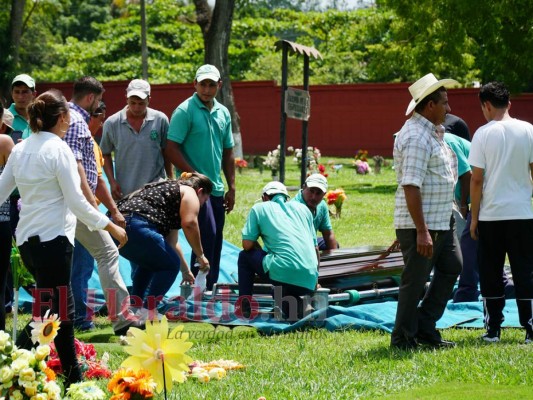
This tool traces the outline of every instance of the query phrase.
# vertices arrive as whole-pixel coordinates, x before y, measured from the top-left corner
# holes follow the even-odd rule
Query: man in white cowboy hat
[[[283,298],[282,306],[285,316],[294,321],[296,312],[300,318],[302,313],[300,296],[311,295],[316,288],[318,276],[318,254],[316,234],[311,213],[305,205],[295,201],[286,202],[289,197],[286,187],[280,182],[272,181],[263,188],[261,202],[254,205],[251,210],[242,231],[242,244],[244,250],[240,252],[238,260],[238,276],[240,300],[235,314],[239,317],[251,318],[254,310],[249,300],[253,292],[254,276],[258,275],[268,280],[276,287],[281,287],[281,294]],[[261,236],[264,246],[263,250],[257,241]]]
[[[458,84],[455,80],[449,79],[438,80],[433,74],[427,74],[409,87],[412,98],[405,115],[414,112],[397,135],[393,153],[398,185],[394,218],[396,233],[403,255],[405,266],[401,279],[395,326],[391,336],[391,348],[414,349],[420,344],[432,347],[453,347],[455,343],[443,340],[436,328],[436,323],[441,317],[462,267],[462,260],[458,242],[454,232],[452,212],[454,197],[454,186],[457,179],[457,160],[455,154],[444,141],[439,129],[450,110],[446,88]],[[419,304],[426,283],[434,267],[434,273],[430,286]]]

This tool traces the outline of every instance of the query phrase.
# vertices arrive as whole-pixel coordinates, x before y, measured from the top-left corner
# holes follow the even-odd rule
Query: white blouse
[[[42,242],[51,240],[59,236],[66,236],[73,245],[75,240],[76,216],[92,230],[104,229],[109,222],[108,218],[91,206],[84,196],[81,190],[81,182],[74,156],[71,150],[65,142],[55,134],[45,131],[31,134],[29,138],[17,144],[13,149],[0,179],[0,203],[7,199],[14,188],[18,187],[22,204],[16,233],[17,245],[23,244],[30,237],[38,235]]]

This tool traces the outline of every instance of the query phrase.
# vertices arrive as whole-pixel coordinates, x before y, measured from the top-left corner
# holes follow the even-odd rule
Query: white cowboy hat
[[[405,115],[409,115],[414,109],[419,102],[442,86],[447,87],[459,86],[459,84],[456,80],[450,79],[446,79],[438,80],[431,72],[418,80],[409,87],[409,91],[413,99],[410,102]]]

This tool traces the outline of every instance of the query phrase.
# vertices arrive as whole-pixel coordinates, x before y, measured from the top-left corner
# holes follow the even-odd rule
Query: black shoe
[[[525,344],[533,344],[533,331],[526,331]]]
[[[443,340],[439,333],[437,332],[430,334],[422,332],[417,333],[417,340],[419,344],[433,348],[452,348],[456,346],[455,342]]]
[[[500,341],[500,336],[501,332],[500,329],[488,329],[487,331],[481,338],[483,341],[491,343],[495,343]]]
[[[145,329],[145,323],[137,320],[136,321],[132,321],[127,325],[121,328],[114,331],[114,335],[119,336],[126,335],[128,331],[131,327],[137,328],[143,330]]]
[[[398,341],[393,342],[392,340],[389,348],[394,349],[402,350],[404,351],[415,350],[418,348],[418,344],[416,340],[412,338],[408,339],[406,339]]]
[[[248,298],[243,298],[235,305],[234,310],[234,314],[237,318],[241,319],[247,319],[247,320],[251,318],[252,311],[250,302]]]

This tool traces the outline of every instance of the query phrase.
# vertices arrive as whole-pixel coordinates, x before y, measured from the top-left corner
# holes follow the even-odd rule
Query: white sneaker
[[[151,309],[151,310],[144,308],[140,308],[135,314],[139,321],[144,322],[148,321],[161,320],[163,316],[164,315],[159,313],[158,314],[157,309]]]
[[[490,329],[481,337],[485,342],[494,343],[499,342],[500,340],[500,330],[490,330]]]

